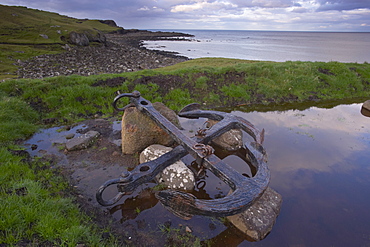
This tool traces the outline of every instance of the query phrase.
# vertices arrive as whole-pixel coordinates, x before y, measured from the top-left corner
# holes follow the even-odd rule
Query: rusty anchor
[[[131,171],[124,171],[119,178],[106,181],[96,192],[96,199],[100,205],[109,206],[118,202],[123,196],[131,193],[140,185],[154,179],[156,175],[170,165],[189,154],[205,169],[209,170],[226,183],[233,190],[230,194],[222,198],[206,200],[198,199],[192,194],[180,191],[170,190],[165,190],[157,192],[156,196],[165,207],[176,215],[184,219],[190,219],[193,215],[197,215],[221,217],[233,215],[243,212],[257,199],[262,195],[269,183],[270,175],[266,162],[266,152],[262,145],[264,138],[264,130],[260,131],[249,122],[243,118],[225,112],[200,110],[200,104],[191,104],[179,111],[179,116],[189,118],[206,118],[218,121],[215,125],[208,129],[203,130],[191,139],[185,135],[174,125],[157,111],[153,107],[151,102],[142,97],[139,92],[119,94],[114,100],[113,105],[116,110],[123,111],[128,107],[134,106],[153,120],[173,138],[179,145],[169,152],[152,161],[140,164]],[[214,149],[208,144],[214,139],[231,129],[241,129],[250,135],[253,140],[249,143],[245,143],[243,159],[254,168],[255,174],[251,177],[244,176],[236,171],[214,154]],[[103,199],[103,190],[112,185],[117,185],[118,195],[107,201]],[[129,97],[130,103],[121,109],[116,106],[119,99]]]

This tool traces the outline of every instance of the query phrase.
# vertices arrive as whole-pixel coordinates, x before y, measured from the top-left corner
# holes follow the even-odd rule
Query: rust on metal
[[[202,143],[197,143],[192,147],[196,150],[200,150],[203,156],[202,158],[206,157],[212,154],[213,154],[214,150],[210,145],[206,145]]]
[[[210,128],[204,128],[193,138],[188,137],[154,108],[151,102],[141,97],[140,93],[136,91],[132,93],[125,93],[115,97],[113,105],[116,110],[124,111],[127,107],[134,106],[153,120],[177,142],[178,146],[171,151],[154,160],[140,164],[130,172],[125,172],[117,179],[108,180],[98,190],[96,194],[97,201],[104,206],[109,206],[118,202],[123,196],[133,192],[139,185],[153,180],[156,175],[167,167],[190,153],[200,167],[200,172],[206,169],[210,171],[227,184],[233,191],[226,197],[207,200],[197,198],[189,193],[169,189],[157,192],[156,196],[166,208],[181,218],[188,219],[195,215],[223,217],[233,215],[245,211],[255,200],[259,198],[268,186],[270,174],[266,163],[267,159],[266,152],[262,145],[264,138],[264,130],[260,131],[252,124],[243,118],[225,112],[200,110],[200,104],[191,104],[185,107],[179,112],[179,116],[193,119],[200,118],[206,118],[219,121]],[[247,163],[251,165],[254,175],[249,177],[237,172],[220,158],[215,155],[213,147],[209,145],[212,140],[232,129],[240,129],[252,137],[253,141],[245,143],[243,148],[236,154]],[[103,190],[112,185],[117,185],[118,195],[107,201],[103,199]],[[130,100],[130,104],[122,108],[117,108],[117,101],[127,96]]]

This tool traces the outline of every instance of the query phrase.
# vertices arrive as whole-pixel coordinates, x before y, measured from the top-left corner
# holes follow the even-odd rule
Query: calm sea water
[[[181,55],[191,58],[210,57],[220,57],[252,60],[273,61],[281,62],[286,61],[321,61],[356,62],[361,63],[366,62],[370,62],[370,33],[312,32],[294,32],[272,31],[240,31],[218,30],[151,30],[154,31],[176,31],[191,34],[195,36],[186,41],[145,41],[145,45],[148,49],[152,49],[177,52]]]

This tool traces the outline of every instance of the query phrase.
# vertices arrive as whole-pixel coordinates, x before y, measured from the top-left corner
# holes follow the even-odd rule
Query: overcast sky
[[[103,19],[114,19],[119,26],[128,29],[132,28],[143,29],[215,29],[238,30],[269,30],[304,31],[365,31],[370,32],[370,0],[76,0],[0,0],[0,4],[21,6],[54,12],[76,18]]]

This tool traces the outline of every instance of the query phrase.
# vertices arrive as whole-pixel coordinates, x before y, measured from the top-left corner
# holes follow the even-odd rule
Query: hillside
[[[65,43],[68,36],[71,31],[80,32],[80,33],[85,32],[95,35],[99,31],[104,33],[117,31],[122,28],[107,25],[98,20],[90,20],[86,19],[82,20],[61,15],[55,13],[22,7],[0,5],[0,43],[15,44],[44,44]]]

